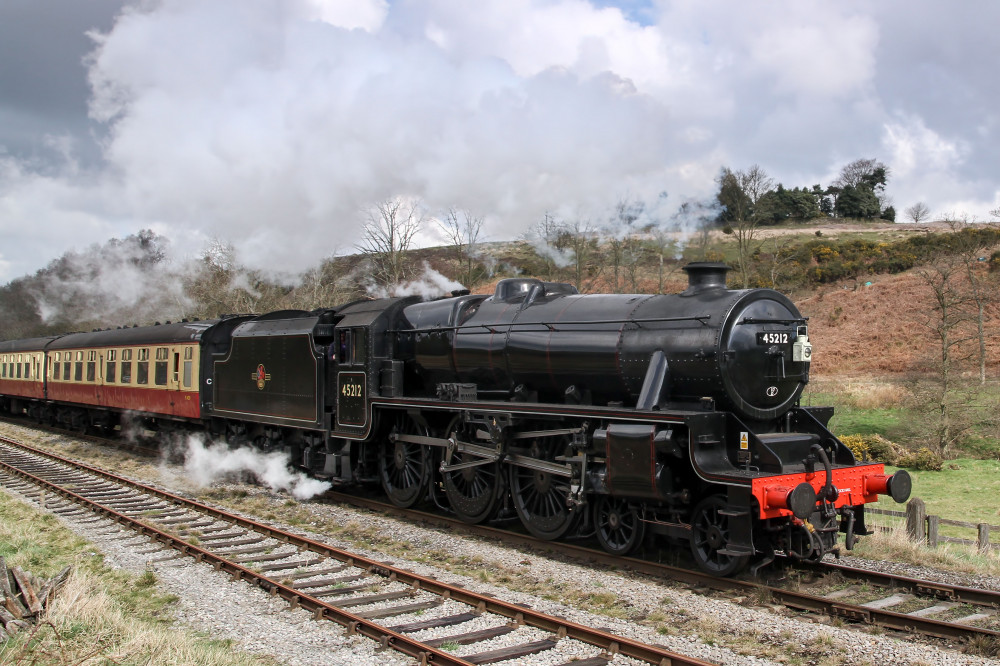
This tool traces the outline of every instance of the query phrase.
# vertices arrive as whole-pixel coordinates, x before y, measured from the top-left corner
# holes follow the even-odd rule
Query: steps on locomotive
[[[780,432],[776,433],[767,433],[756,435],[760,442],[773,452],[780,461],[783,468],[790,466],[803,466],[803,460],[810,455],[812,446],[819,442],[819,437],[814,433],[791,432]]]

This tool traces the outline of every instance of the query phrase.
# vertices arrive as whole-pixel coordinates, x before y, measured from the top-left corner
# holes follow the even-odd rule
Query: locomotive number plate
[[[788,331],[775,331],[771,332],[758,332],[756,335],[757,345],[771,345],[790,344],[792,341],[792,334]]]
[[[367,423],[366,377],[365,372],[340,372],[338,378],[338,401],[337,420],[340,425],[363,426]]]

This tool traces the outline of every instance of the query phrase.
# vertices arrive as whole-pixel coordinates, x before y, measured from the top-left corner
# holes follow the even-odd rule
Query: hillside
[[[915,271],[900,274],[874,277],[871,285],[854,288],[844,285],[823,288],[795,301],[804,315],[810,317],[810,336],[814,346],[813,370],[819,374],[896,374],[922,370],[936,362],[940,354],[940,345],[933,328],[939,321],[932,305],[933,296],[930,287]],[[986,323],[988,371],[995,377],[1000,363],[1000,307],[995,301],[988,310]],[[973,352],[973,340],[963,344],[959,356],[967,356]]]

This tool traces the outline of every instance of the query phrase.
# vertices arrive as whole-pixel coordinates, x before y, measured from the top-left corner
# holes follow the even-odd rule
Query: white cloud
[[[905,177],[919,171],[930,171],[937,172],[950,169],[960,162],[968,152],[968,146],[964,140],[948,140],[927,127],[920,117],[903,114],[884,125],[883,144],[889,156],[889,163],[897,176]]]
[[[363,208],[393,196],[419,198],[432,213],[451,205],[489,216],[491,238],[511,238],[549,211],[583,215],[600,222],[622,193],[651,200],[667,190],[667,206],[712,195],[719,166],[743,168],[757,162],[788,187],[826,183],[844,163],[862,157],[878,157],[893,169],[888,192],[901,204],[916,197],[933,205],[994,199],[1000,93],[986,83],[1000,50],[989,29],[1000,16],[1000,5],[981,3],[950,7],[929,3],[793,0],[734,3],[656,2],[641,25],[615,7],[597,7],[584,0],[298,0],[162,0],[125,11],[86,61],[93,93],[89,111],[105,130],[101,170],[75,165],[73,140],[59,139],[38,165],[0,156],[0,230],[7,234],[0,280],[38,267],[66,250],[150,227],[183,247],[215,237],[235,243],[242,259],[256,266],[295,271],[336,250],[349,251],[357,240]]]
[[[381,27],[388,13],[389,6],[387,0],[306,0],[307,4],[313,7],[318,19],[335,26],[350,29],[361,29],[372,32]]]

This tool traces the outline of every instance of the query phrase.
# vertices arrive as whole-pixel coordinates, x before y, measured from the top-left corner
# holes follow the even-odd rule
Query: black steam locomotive
[[[0,392],[6,409],[77,427],[116,428],[125,412],[141,415],[147,425],[167,429],[197,425],[231,442],[289,451],[297,465],[340,483],[379,482],[391,502],[404,507],[432,501],[471,524],[514,513],[531,533],[545,539],[591,534],[611,553],[628,555],[650,534],[687,541],[699,567],[720,575],[732,575],[757,558],[760,565],[779,555],[815,559],[837,549],[838,533],[845,533],[847,549],[866,531],[863,506],[885,492],[901,503],[910,495],[910,480],[904,470],[887,477],[881,464],[861,464],[826,427],[833,409],[799,406],[812,358],[806,322],[789,298],[771,289],[729,290],[725,283],[725,264],[688,264],[689,288],[676,295],[580,295],[572,286],[526,278],[503,279],[491,296],[467,294],[425,302],[414,297],[359,301],[313,312],[291,311],[0,343]]]

